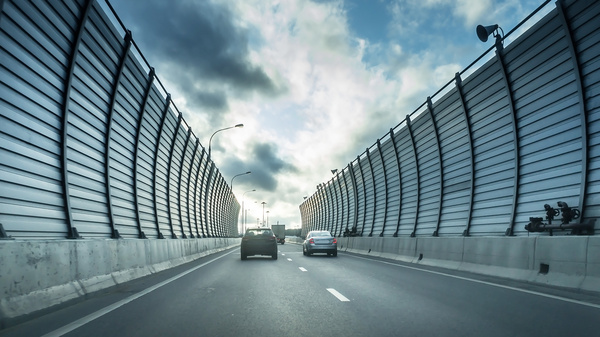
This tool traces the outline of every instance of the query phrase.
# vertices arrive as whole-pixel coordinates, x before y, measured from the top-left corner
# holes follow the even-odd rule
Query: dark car
[[[248,228],[242,238],[240,251],[242,260],[246,260],[248,256],[257,255],[270,255],[275,261],[278,257],[278,252],[276,236],[270,228]]]
[[[329,231],[320,230],[318,231],[310,231],[307,235],[305,240],[303,243],[303,255],[311,255],[314,253],[327,253],[328,255],[337,256],[337,239],[331,235]]]

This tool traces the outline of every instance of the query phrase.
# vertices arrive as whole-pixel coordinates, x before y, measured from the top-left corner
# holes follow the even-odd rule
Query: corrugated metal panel
[[[588,176],[584,218],[600,218],[600,108],[600,51],[600,31],[598,27],[600,20],[600,6],[593,6],[590,2],[580,1],[574,1],[566,10],[568,17],[573,19],[570,23],[574,42],[577,47],[581,75],[584,79],[583,86],[585,105],[588,116],[587,124],[589,140],[588,145]]]
[[[370,163],[368,157],[368,150],[366,156],[361,158],[359,163],[363,179],[364,188],[365,196],[365,203],[364,218],[362,226],[362,232],[363,236],[367,236],[372,233],[372,228],[373,218],[375,207],[375,192],[373,182],[374,177],[373,176]]]
[[[187,137],[187,132],[182,124],[183,124],[181,115],[179,115],[175,125],[174,138],[169,154],[170,158],[170,166],[168,174],[168,206],[173,233],[177,237],[185,237],[183,231],[182,221],[179,210],[180,200],[179,201],[180,191],[179,178],[181,170],[181,162],[183,155],[184,148]]]
[[[357,217],[356,222],[356,226],[355,230],[357,234],[362,234],[363,230],[365,216],[366,204],[365,189],[362,172],[359,161],[355,161],[350,164],[350,169],[354,177],[356,185],[357,196],[357,200],[356,204],[357,210],[356,215]]]
[[[373,221],[371,232],[373,236],[379,236],[383,231],[385,220],[387,205],[387,185],[385,169],[380,151],[380,142],[378,141],[375,145],[375,149],[369,153],[369,157],[374,176],[375,195],[375,204],[374,223]]]
[[[112,233],[109,226],[108,207],[105,191],[105,186],[110,183],[107,179],[104,164],[105,142],[106,134],[109,133],[107,115],[113,85],[112,80],[115,76],[117,71],[116,60],[118,56],[112,52],[110,48],[101,48],[96,42],[100,37],[93,36],[92,25],[88,21],[84,28],[81,43],[75,57],[76,63],[71,84],[70,100],[67,129],[67,167],[70,198],[73,220],[73,225],[83,237],[110,237]]]
[[[387,195],[387,210],[385,217],[383,236],[393,236],[396,231],[398,221],[398,217],[400,205],[400,175],[398,169],[398,162],[396,158],[397,155],[394,146],[392,138],[388,136],[382,139],[380,149],[382,154],[383,162],[385,169],[387,188],[386,187]]]
[[[509,224],[512,204],[515,168],[515,151],[509,105],[497,60],[493,59],[480,68],[477,72],[463,81],[465,101],[471,122],[472,128],[475,169],[475,184],[471,228],[470,232],[482,234],[503,233]]]
[[[402,189],[401,201],[402,209],[398,235],[403,235],[408,236],[412,234],[414,228],[414,224],[416,220],[416,211],[418,203],[418,179],[417,162],[415,157],[413,151],[410,133],[408,127],[404,123],[404,127],[396,131],[394,135],[398,149],[398,154],[400,161],[400,170]]]
[[[437,225],[437,217],[439,206],[441,179],[441,173],[439,170],[439,160],[437,148],[436,132],[429,113],[423,111],[412,123],[412,128],[417,152],[419,171],[419,183],[420,187],[419,200],[419,210],[416,231],[415,235],[424,235],[429,236],[433,235]]]
[[[209,168],[209,158],[207,154],[202,158],[200,169],[202,173],[200,179],[197,198],[198,202],[197,204],[198,210],[198,221],[202,237],[207,237],[206,218],[206,195],[207,183]]]
[[[349,232],[354,224],[355,218],[355,190],[353,185],[351,176],[352,172],[347,168],[342,171],[342,176],[344,188],[346,199],[346,216],[343,229],[343,232]]]
[[[200,174],[200,166],[203,154],[204,154],[203,149],[200,145],[198,137],[197,139],[196,137],[191,154],[191,157],[187,187],[187,196],[186,194],[187,203],[186,207],[189,225],[189,230],[193,237],[201,237],[199,228],[198,217],[198,209],[197,188],[199,184]]]
[[[447,94],[434,105],[435,117],[437,121],[440,144],[442,155],[443,177],[443,205],[440,219],[441,223],[438,235],[462,235],[468,220],[470,201],[471,178],[470,173],[471,169],[470,146],[467,122],[464,115],[458,92],[454,90]]]
[[[157,214],[154,201],[155,196],[154,181],[156,177],[154,173],[154,166],[159,134],[160,126],[162,122],[162,111],[164,108],[164,100],[156,90],[151,89],[140,126],[140,141],[138,142],[137,175],[138,198],[140,217],[143,230],[147,237],[152,238],[158,238],[160,229],[158,225]]]
[[[65,80],[70,44],[68,38],[73,36],[75,20],[64,21],[51,11],[47,14],[43,9],[44,3],[39,11],[28,2],[6,2],[3,7],[2,15],[11,16],[12,20],[0,19],[0,58],[2,62],[0,69],[0,153],[0,184],[0,221],[10,236],[24,238],[64,238],[67,234],[63,202],[60,162],[61,147],[60,142],[62,91]],[[40,38],[47,34],[48,38]]]
[[[513,95],[517,111],[520,139],[521,175],[519,204],[515,227],[515,231],[525,232],[524,227],[529,221],[529,217],[538,216],[546,203],[556,207],[556,202],[562,200],[573,206],[579,205],[579,184],[582,172],[581,123],[579,118],[577,90],[573,74],[573,67],[565,40],[565,33],[556,15],[546,23],[544,29],[537,30],[527,39],[506,49],[505,58],[508,70],[513,83]]]

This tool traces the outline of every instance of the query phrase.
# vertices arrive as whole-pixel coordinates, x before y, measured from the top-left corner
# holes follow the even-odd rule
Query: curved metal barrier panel
[[[337,172],[331,180],[317,186],[317,191],[300,205],[304,235],[312,229],[326,229],[338,236],[453,236],[538,235],[543,231],[558,234],[592,234],[594,221],[600,216],[599,106],[600,94],[600,1],[560,0],[556,2],[547,1],[541,6],[555,6],[553,10],[509,45],[498,44],[477,60],[492,52],[491,59],[463,80],[459,72],[455,78],[343,169]],[[569,229],[574,223],[584,227]]]
[[[114,23],[115,17],[94,0],[40,2],[18,1],[0,1],[0,220],[1,236],[24,239],[83,238],[188,238],[237,236],[237,217],[240,207],[225,181],[188,125],[127,31]]]

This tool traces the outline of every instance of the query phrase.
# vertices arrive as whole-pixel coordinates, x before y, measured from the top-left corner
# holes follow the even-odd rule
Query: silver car
[[[321,230],[311,231],[307,234],[306,238],[303,243],[303,255],[311,255],[314,253],[326,253],[330,256],[337,256],[337,239],[331,235],[330,231]]]

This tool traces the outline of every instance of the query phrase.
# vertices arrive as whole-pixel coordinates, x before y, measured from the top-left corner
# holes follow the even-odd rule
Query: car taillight
[[[333,243],[336,244],[337,244],[337,239],[335,238],[333,238]]]
[[[315,243],[313,238],[312,237],[309,241],[310,244],[314,244]]]

